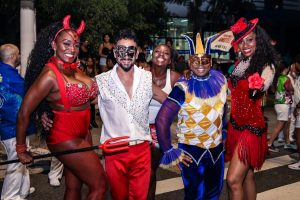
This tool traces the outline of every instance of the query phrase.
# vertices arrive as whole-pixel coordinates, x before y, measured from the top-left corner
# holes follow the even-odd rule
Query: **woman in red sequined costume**
[[[51,152],[57,152],[89,147],[93,144],[89,130],[90,110],[90,102],[98,95],[98,89],[96,83],[77,68],[79,64],[74,61],[78,57],[80,42],[80,35],[84,29],[84,22],[82,21],[78,29],[71,28],[69,24],[70,16],[65,16],[63,23],[55,23],[41,31],[34,48],[31,53],[29,60],[29,65],[25,80],[26,80],[28,90],[18,115],[17,128],[17,141],[16,148],[18,156],[23,164],[27,164],[32,162],[32,156],[26,151],[25,138],[25,131],[27,127],[31,113],[37,112],[37,114],[45,111],[44,106],[46,101],[50,107],[53,114],[53,125],[46,139],[48,147]],[[95,200],[104,199],[106,188],[106,180],[104,171],[97,154],[93,151],[75,153],[57,157],[64,165],[64,170],[66,189],[64,199],[69,200],[81,199],[81,190],[83,182],[88,186],[89,192],[86,199],[91,200]]]
[[[243,58],[237,61],[234,69],[229,79],[229,86],[231,94],[231,114],[230,121],[228,125],[228,135],[226,143],[226,161],[230,160],[227,176],[227,181],[229,188],[230,199],[236,200],[249,199],[256,199],[256,189],[254,179],[254,170],[261,168],[268,150],[267,141],[267,128],[261,108],[263,94],[269,87],[272,84],[275,68],[273,67],[280,63],[280,57],[271,44],[271,40],[265,31],[258,25],[258,18],[248,21],[244,18],[240,18],[231,28],[235,38],[232,44],[235,50],[241,52]],[[264,83],[259,89],[255,90],[249,88],[248,77],[257,72],[264,79]]]

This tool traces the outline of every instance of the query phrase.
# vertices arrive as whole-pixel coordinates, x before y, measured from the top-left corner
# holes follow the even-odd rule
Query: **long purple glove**
[[[165,168],[178,163],[180,158],[183,154],[183,152],[179,149],[175,149],[171,144],[171,134],[170,127],[175,117],[180,109],[180,106],[172,100],[168,99],[166,99],[162,105],[158,114],[155,121],[158,140],[160,146],[164,153],[160,163],[160,166]]]

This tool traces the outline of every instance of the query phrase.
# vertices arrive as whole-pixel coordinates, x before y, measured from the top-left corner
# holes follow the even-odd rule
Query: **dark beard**
[[[129,67],[124,67],[123,65],[119,64],[118,64],[123,70],[123,71],[127,72],[131,70],[130,69],[135,65],[133,64]]]

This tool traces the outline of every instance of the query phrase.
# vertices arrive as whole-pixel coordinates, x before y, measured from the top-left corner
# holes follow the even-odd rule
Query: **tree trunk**
[[[202,23],[203,19],[201,19],[202,17],[202,15],[199,9],[199,8],[201,5],[203,3],[198,0],[194,0],[192,3],[193,3],[192,7],[193,13],[192,18],[193,16],[193,35],[195,39],[197,33],[200,32],[201,34]]]
[[[28,56],[33,48],[36,38],[36,28],[35,15],[34,0],[21,0],[20,3],[20,41],[21,61],[21,76],[24,77],[26,72]]]

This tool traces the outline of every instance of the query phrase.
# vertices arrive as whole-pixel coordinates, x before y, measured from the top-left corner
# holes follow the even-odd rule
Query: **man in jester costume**
[[[164,153],[160,166],[165,167],[172,165],[178,164],[181,170],[185,193],[185,200],[195,200],[210,199],[217,200],[221,192],[224,173],[224,160],[223,135],[225,132],[225,118],[226,114],[225,110],[227,83],[226,78],[219,72],[211,69],[212,61],[210,55],[204,53],[200,35],[199,32],[196,37],[196,51],[194,54],[193,42],[189,37],[184,36],[190,41],[191,53],[189,60],[189,65],[192,72],[190,79],[182,77],[178,80],[168,97],[164,102],[157,116],[156,121],[157,134],[159,143]],[[178,121],[176,130],[178,139],[178,148],[173,147],[171,143],[171,136],[170,127],[174,118],[178,114]]]

